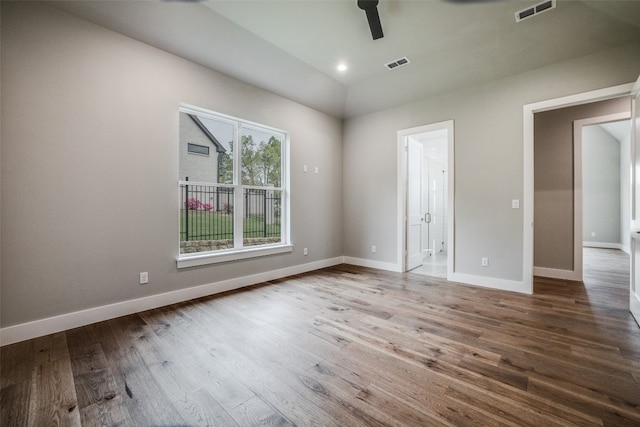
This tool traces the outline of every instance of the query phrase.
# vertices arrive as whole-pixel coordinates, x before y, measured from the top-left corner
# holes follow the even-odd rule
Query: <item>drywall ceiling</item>
[[[46,3],[100,25],[252,84],[338,117],[354,117],[431,96],[437,93],[545,66],[550,64],[616,47],[640,42],[640,1],[558,1],[555,9],[516,24],[514,13],[539,1],[459,1],[427,0],[423,1],[381,0],[378,7],[385,38],[372,40],[364,12],[357,7],[356,0],[283,0],[208,0],[202,1],[167,0],[163,1],[55,1]],[[390,71],[383,65],[405,55],[411,64]],[[344,72],[337,71],[336,67],[342,61],[349,68]]]
[[[626,139],[630,138],[631,132],[631,119],[614,122],[606,123],[598,125],[604,130],[616,139],[621,142]]]

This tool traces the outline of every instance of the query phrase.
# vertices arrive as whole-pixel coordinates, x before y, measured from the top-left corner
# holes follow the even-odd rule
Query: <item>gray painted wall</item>
[[[573,121],[582,119],[629,111],[630,106],[629,97],[558,109],[535,114],[534,123],[534,223],[534,266],[562,270],[573,270],[574,258],[574,217],[573,204],[574,200],[573,185]]]
[[[342,255],[342,199],[341,120],[269,93],[49,7],[33,2],[3,2],[1,27],[2,145],[1,183],[2,199],[2,311],[1,323],[3,327],[113,303],[335,257]],[[289,131],[291,142],[291,199],[293,254],[177,271],[178,104],[183,102]],[[149,271],[150,285],[138,285],[138,272]],[[303,165],[318,166],[321,174],[303,174]],[[309,256],[302,256],[302,247],[309,247]]]
[[[455,271],[473,275],[522,281],[523,233],[522,209],[511,209],[511,199],[523,199],[523,105],[635,81],[640,73],[640,45],[630,45],[494,81],[441,94],[425,100],[347,120],[344,127],[344,251],[347,256],[397,264],[397,246],[396,134],[397,130],[453,119],[455,124]],[[489,267],[481,267],[481,257],[489,257]],[[377,252],[372,254],[369,249],[372,244],[377,245]]]
[[[620,142],[598,125],[583,126],[582,135],[582,180],[583,202],[583,241],[603,243],[620,243],[621,198],[620,183]]]
[[[522,108],[524,104],[634,81],[640,71],[640,45],[629,45],[511,77],[451,91],[424,100],[345,121],[341,121],[43,5],[30,2],[3,2],[1,31],[2,141],[1,185],[2,327],[93,307],[343,255],[395,264],[396,260],[396,130],[455,119],[456,271],[496,278],[522,280],[522,210],[511,209],[511,199],[522,199],[523,179]],[[178,105],[180,101],[289,131],[291,139],[292,238],[296,246],[293,254],[177,271],[175,264],[177,252]],[[139,271],[150,271],[150,285],[137,285]],[[321,174],[304,174],[302,165],[318,166]],[[490,266],[482,269],[479,258],[490,257]],[[302,257],[301,247],[309,247],[309,257]],[[379,248],[375,254],[369,251],[373,243]]]

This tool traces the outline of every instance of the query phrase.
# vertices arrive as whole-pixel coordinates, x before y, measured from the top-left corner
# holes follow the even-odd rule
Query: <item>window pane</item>
[[[264,131],[260,131],[249,128],[243,127],[241,131],[241,176],[243,185],[280,187],[281,183],[282,145],[283,135]]]
[[[182,112],[180,112],[180,129],[179,133],[180,143],[180,180],[229,184],[233,184],[233,149],[234,125],[230,123],[204,116]],[[188,155],[194,152],[194,147],[200,147],[199,152],[209,154],[209,157]]]
[[[180,190],[181,195],[180,222],[180,254],[213,251],[234,248],[234,224],[233,215],[234,189],[225,187],[182,184]]]
[[[209,155],[209,147],[196,144],[189,143],[188,142],[187,147],[188,152],[196,154]]]
[[[244,246],[251,246],[276,243],[281,242],[281,221],[282,191],[278,190],[260,189],[245,189],[243,194],[244,206],[243,231],[243,242]]]

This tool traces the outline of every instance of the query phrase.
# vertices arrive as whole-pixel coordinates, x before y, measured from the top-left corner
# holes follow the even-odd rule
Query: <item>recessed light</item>
[[[337,65],[336,69],[341,72],[345,72],[347,69],[348,68],[346,64],[342,63],[341,63]]]

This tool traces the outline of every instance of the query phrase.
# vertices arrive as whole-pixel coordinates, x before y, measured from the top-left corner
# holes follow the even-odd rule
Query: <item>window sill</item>
[[[293,244],[283,244],[274,246],[264,246],[253,248],[245,248],[237,250],[214,253],[210,252],[190,255],[182,255],[177,260],[177,268],[179,269],[200,266],[204,265],[222,263],[259,257],[293,252]]]

